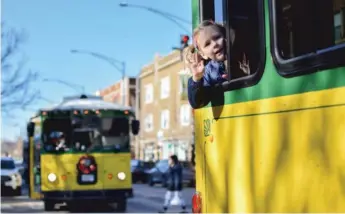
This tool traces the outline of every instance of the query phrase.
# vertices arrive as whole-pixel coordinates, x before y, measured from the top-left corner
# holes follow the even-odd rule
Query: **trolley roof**
[[[61,103],[54,106],[50,108],[45,108],[40,110],[44,111],[65,110],[86,110],[97,109],[114,110],[118,110],[123,111],[127,110],[129,111],[133,111],[132,107],[125,106],[118,104],[104,101],[101,96],[89,95],[82,95],[80,96],[72,96],[64,97],[63,101]]]

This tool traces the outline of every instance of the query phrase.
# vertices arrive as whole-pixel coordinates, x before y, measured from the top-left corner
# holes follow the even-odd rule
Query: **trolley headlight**
[[[51,183],[52,182],[56,181],[57,177],[54,173],[50,173],[49,175],[48,173],[48,179]]]
[[[117,175],[118,179],[121,180],[125,180],[126,176],[127,175],[123,172],[119,172]]]

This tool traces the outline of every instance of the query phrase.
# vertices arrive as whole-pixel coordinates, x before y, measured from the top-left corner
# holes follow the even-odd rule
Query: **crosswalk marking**
[[[135,197],[131,199],[130,198],[129,202],[132,206],[132,203],[134,206],[143,207],[147,208],[151,210],[157,211],[157,212],[163,208],[164,199],[158,200],[154,200],[154,202],[151,198],[151,201],[149,198],[139,197],[135,198]],[[182,211],[180,206],[171,206],[168,208],[168,212],[172,212],[174,213]],[[190,207],[188,203],[187,205],[187,211],[190,211],[190,209],[188,209]]]
[[[13,206],[8,204],[1,204],[1,209],[9,209],[13,208]]]

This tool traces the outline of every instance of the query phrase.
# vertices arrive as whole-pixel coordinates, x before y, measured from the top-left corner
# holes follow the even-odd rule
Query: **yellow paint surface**
[[[97,165],[97,183],[92,185],[79,185],[77,181],[77,164],[82,154],[69,154],[57,155],[43,154],[41,157],[41,187],[42,191],[55,191],[62,190],[60,191],[86,190],[127,189],[132,187],[132,182],[130,164],[131,157],[129,153],[123,154],[100,153],[90,154],[95,157]],[[55,173],[58,179],[54,182],[49,182],[48,177],[49,173]],[[127,175],[125,180],[120,180],[116,177],[119,172],[123,172]],[[108,179],[108,174],[112,174],[112,179]],[[62,180],[62,176],[66,176],[66,180]]]
[[[196,121],[196,161],[197,191],[201,192],[203,203],[203,212],[345,212],[345,87],[333,89],[255,101],[224,106],[223,108],[203,108],[195,111]],[[204,137],[204,122],[207,118],[212,121],[210,136]],[[220,115],[220,119],[214,120],[213,114]]]

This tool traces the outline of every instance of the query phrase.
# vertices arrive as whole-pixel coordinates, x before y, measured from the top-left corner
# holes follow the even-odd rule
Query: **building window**
[[[183,81],[180,77],[179,86],[179,93],[181,94],[183,91]]]
[[[180,107],[180,122],[182,126],[185,126],[190,125],[191,111],[191,107],[187,104],[185,104]]]
[[[145,86],[145,103],[152,103],[153,101],[153,85],[151,84],[149,84]]]
[[[169,110],[163,110],[161,113],[161,128],[164,129],[168,129],[169,127],[169,118],[170,120]]]
[[[148,132],[152,131],[153,129],[153,116],[154,115],[150,114],[146,116],[145,119],[145,131]]]
[[[191,72],[189,68],[185,68],[187,69],[182,69],[179,73],[179,93],[186,94],[187,92],[188,80],[191,75]]]
[[[161,99],[164,99],[169,97],[170,91],[170,79],[169,77],[165,77],[161,79]]]

